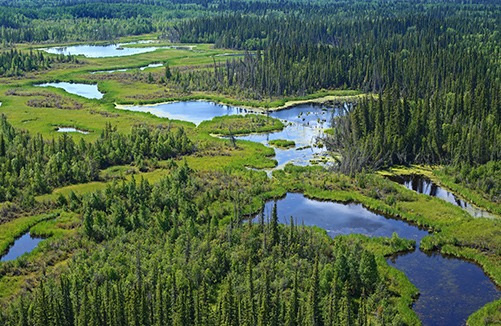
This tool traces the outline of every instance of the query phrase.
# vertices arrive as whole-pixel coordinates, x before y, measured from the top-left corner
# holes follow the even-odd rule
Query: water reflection
[[[388,263],[402,271],[419,290],[421,295],[414,305],[413,308],[424,325],[463,325],[468,316],[489,302],[499,299],[501,292],[484,273],[481,268],[473,263],[435,252],[425,252],[417,249],[409,253],[398,254],[388,258]],[[342,234],[361,233],[370,236],[382,236],[391,237],[394,231],[402,238],[415,239],[418,247],[421,239],[429,233],[413,225],[402,221],[371,212],[359,204],[345,204],[312,200],[305,197],[301,194],[288,193],[286,197],[277,201],[277,211],[280,223],[290,224],[290,216],[294,217],[295,225],[317,226],[326,230],[331,237]],[[265,216],[270,216],[274,202],[268,202],[265,207]],[[253,220],[258,223],[259,216]]]
[[[65,90],[66,92],[84,97],[90,99],[102,99],[104,94],[99,91],[97,84],[70,83],[66,82],[56,82],[54,83],[46,83],[35,85],[33,86],[40,87],[52,87],[61,88]]]
[[[57,130],[57,132],[76,132],[84,134],[88,134],[91,132],[84,130],[82,130],[71,127],[58,127]]]
[[[37,237],[32,237],[29,232],[28,232],[23,235],[15,240],[14,244],[10,247],[6,254],[2,255],[1,261],[4,262],[14,260],[19,257],[25,253],[30,252],[37,246],[39,242],[43,240],[43,238]]]
[[[104,45],[80,45],[60,47],[55,47],[40,49],[46,52],[54,54],[75,55],[82,55],[89,58],[117,57],[152,52],[158,49],[180,49],[180,47],[164,46],[136,47],[124,47],[124,45],[147,43],[153,43],[153,41],[138,41],[138,42]]]
[[[430,179],[425,176],[416,174],[410,175],[394,175],[389,177],[389,179],[403,185],[407,188],[422,194],[426,194],[431,196],[440,198],[446,201],[462,208],[474,217],[498,218],[498,216],[480,208],[474,206],[464,200],[456,195],[448,191],[435,183]]]

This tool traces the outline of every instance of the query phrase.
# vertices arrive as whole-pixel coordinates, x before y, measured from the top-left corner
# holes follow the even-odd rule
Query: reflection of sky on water
[[[417,250],[411,253],[401,254],[387,259],[389,264],[404,272],[409,279],[420,291],[420,296],[413,306],[413,308],[424,325],[464,325],[467,318],[475,311],[486,304],[500,298],[501,292],[485,274],[480,267],[472,263],[438,253],[427,253]]]
[[[24,253],[32,251],[38,244],[39,242],[43,240],[42,238],[32,237],[28,231],[26,234],[15,240],[14,244],[8,251],[1,259],[2,262],[14,260],[24,254]]]
[[[477,265],[457,258],[436,253],[427,253],[418,249],[412,252],[393,256],[387,259],[389,264],[403,271],[413,284],[417,286],[421,294],[413,307],[424,325],[462,325],[469,315],[487,303],[499,299],[501,292]],[[290,217],[293,216],[295,225],[317,226],[326,230],[331,237],[341,234],[361,233],[370,236],[383,236],[390,237],[394,231],[401,237],[416,240],[418,246],[421,239],[429,233],[405,222],[373,213],[366,209],[361,204],[345,204],[318,201],[309,199],[300,194],[288,193],[286,197],[277,201],[277,211],[280,223],[290,224]],[[265,207],[265,215],[267,220],[270,216],[274,202],[268,202]],[[253,221],[258,222],[260,217],[256,217]]]
[[[53,87],[65,89],[64,90],[69,93],[74,94],[90,99],[101,99],[104,94],[99,91],[97,84],[70,83],[66,82],[58,82],[56,83],[46,83],[35,85],[33,86],[42,87]]]
[[[246,140],[261,143],[269,147],[269,141],[280,139],[291,140],[295,142],[295,146],[288,148],[275,148],[275,158],[278,162],[278,166],[280,167],[290,162],[299,165],[304,165],[309,164],[309,160],[314,158],[316,154],[321,154],[325,150],[313,146],[316,142],[317,137],[321,137],[323,134],[323,129],[309,127],[304,125],[295,123],[291,124],[286,123],[286,127],[281,131],[269,133],[253,134],[240,136],[236,136],[235,139]],[[308,148],[300,149],[307,146],[311,146]]]
[[[190,101],[186,102],[181,102],[163,103],[155,105],[150,105],[126,106],[127,110],[142,112],[148,112],[160,117],[166,117],[170,119],[193,122],[197,125],[206,120],[212,120],[215,116],[233,115],[245,113],[247,110],[239,108],[202,101]]]
[[[391,237],[394,231],[400,236],[418,241],[428,233],[406,223],[400,220],[385,217],[381,215],[373,213],[366,209],[360,204],[351,203],[346,205],[340,203],[312,200],[305,197],[301,194],[293,193],[288,193],[286,197],[277,201],[277,210],[280,223],[290,224],[290,216],[294,216],[295,224],[299,225],[303,223],[307,226],[315,225],[326,230],[330,236],[343,235],[355,233],[359,233],[371,236],[382,236]],[[268,202],[265,207],[265,215],[270,216],[274,202]],[[254,221],[258,221],[259,217],[255,217]]]
[[[167,48],[177,48],[175,47],[160,46],[150,47],[122,47],[125,45],[138,44],[151,43],[154,41],[137,41],[139,42],[105,45],[80,45],[60,47],[55,47],[40,49],[46,52],[54,54],[75,55],[82,55],[89,58],[117,57],[152,52],[158,49]]]

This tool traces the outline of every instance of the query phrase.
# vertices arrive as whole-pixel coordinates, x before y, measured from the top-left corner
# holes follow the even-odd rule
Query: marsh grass
[[[246,114],[244,115],[218,116],[208,121],[204,121],[198,126],[198,130],[202,130],[212,134],[226,135],[235,134],[244,134],[265,132],[280,131],[284,129],[284,124],[279,119],[269,118],[263,115],[251,114]]]
[[[267,143],[269,143],[269,145],[280,148],[291,148],[296,146],[294,145],[296,145],[294,141],[279,139],[275,140],[271,140]]]

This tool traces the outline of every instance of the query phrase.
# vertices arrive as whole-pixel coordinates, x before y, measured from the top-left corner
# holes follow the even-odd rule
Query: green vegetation
[[[209,133],[227,136],[233,134],[245,134],[261,132],[281,131],[284,127],[284,124],[278,119],[266,117],[261,115],[251,114],[247,114],[245,115],[221,116],[213,118],[212,120],[202,122],[198,127],[198,129]]]
[[[497,220],[474,219],[459,207],[403,188],[371,171],[395,166],[394,173],[412,164],[438,164],[426,174],[478,205],[501,214],[501,167],[500,4],[495,0],[387,1],[250,1],[176,0],[172,1],[16,0],[0,2],[0,242],[2,253],[25,231],[48,238],[33,251],[11,262],[0,263],[0,324],[12,325],[263,325],[415,325],[420,323],[410,307],[419,292],[402,273],[385,263],[387,255],[414,249],[415,243],[395,235],[391,238],[369,238],[358,234],[330,239],[321,228],[278,224],[276,208],[264,224],[263,203],[294,191],[319,200],[362,203],[366,207],[430,229],[433,233],[421,240],[421,248],[476,261],[497,284],[501,284],[501,230]],[[278,131],[286,127],[280,120],[257,114],[217,117],[198,126],[129,110],[122,105],[204,100],[265,112],[313,102],[342,107],[322,143],[338,163],[336,173],[317,166],[287,166],[269,178],[265,172],[251,169],[275,169],[274,149],[254,142],[235,140],[235,134]],[[41,49],[50,46],[122,43],[154,40],[161,50],[124,57],[93,58],[48,54]],[[56,81],[96,84],[105,95],[102,100],[91,100],[56,89],[39,89],[34,84]],[[498,301],[470,316],[469,325],[495,324],[500,318]],[[71,126],[91,133],[73,135],[56,133],[57,126]],[[285,148],[296,146],[292,140],[270,140],[269,145]],[[94,74],[90,72],[118,69],[128,71]],[[162,67],[139,69],[153,63],[162,63]],[[125,47],[148,47],[152,44],[136,43]],[[261,214],[258,224],[246,220]],[[324,156],[310,164],[328,161]]]
[[[28,216],[20,217],[4,224],[0,225],[0,252],[5,253],[10,246],[10,245],[14,243],[14,239],[20,236],[29,231],[31,227],[37,225],[43,221],[52,220],[58,217],[60,213],[51,213],[49,214],[45,214],[32,216]]]
[[[281,148],[288,148],[295,147],[295,142],[293,141],[286,140],[280,139],[276,139],[278,140],[270,140],[268,143],[272,146],[278,147]]]
[[[484,165],[472,166],[466,163],[455,166],[447,166],[441,169],[434,170],[434,175],[439,178],[440,182],[457,193],[461,193],[464,197],[476,204],[489,210],[496,213],[501,214],[501,178],[501,162],[491,161]]]

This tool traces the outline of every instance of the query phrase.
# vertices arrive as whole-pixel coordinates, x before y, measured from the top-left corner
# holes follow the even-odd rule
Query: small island
[[[274,147],[286,149],[284,148],[290,148],[295,147],[295,142],[290,140],[276,139],[278,140],[271,140],[268,142],[270,146],[274,146]]]
[[[222,135],[226,136],[238,134],[243,134],[258,133],[276,131],[280,131],[284,128],[284,124],[278,119],[256,114],[248,114],[244,115],[219,116],[207,121],[203,121],[198,127],[198,129],[214,134]]]

